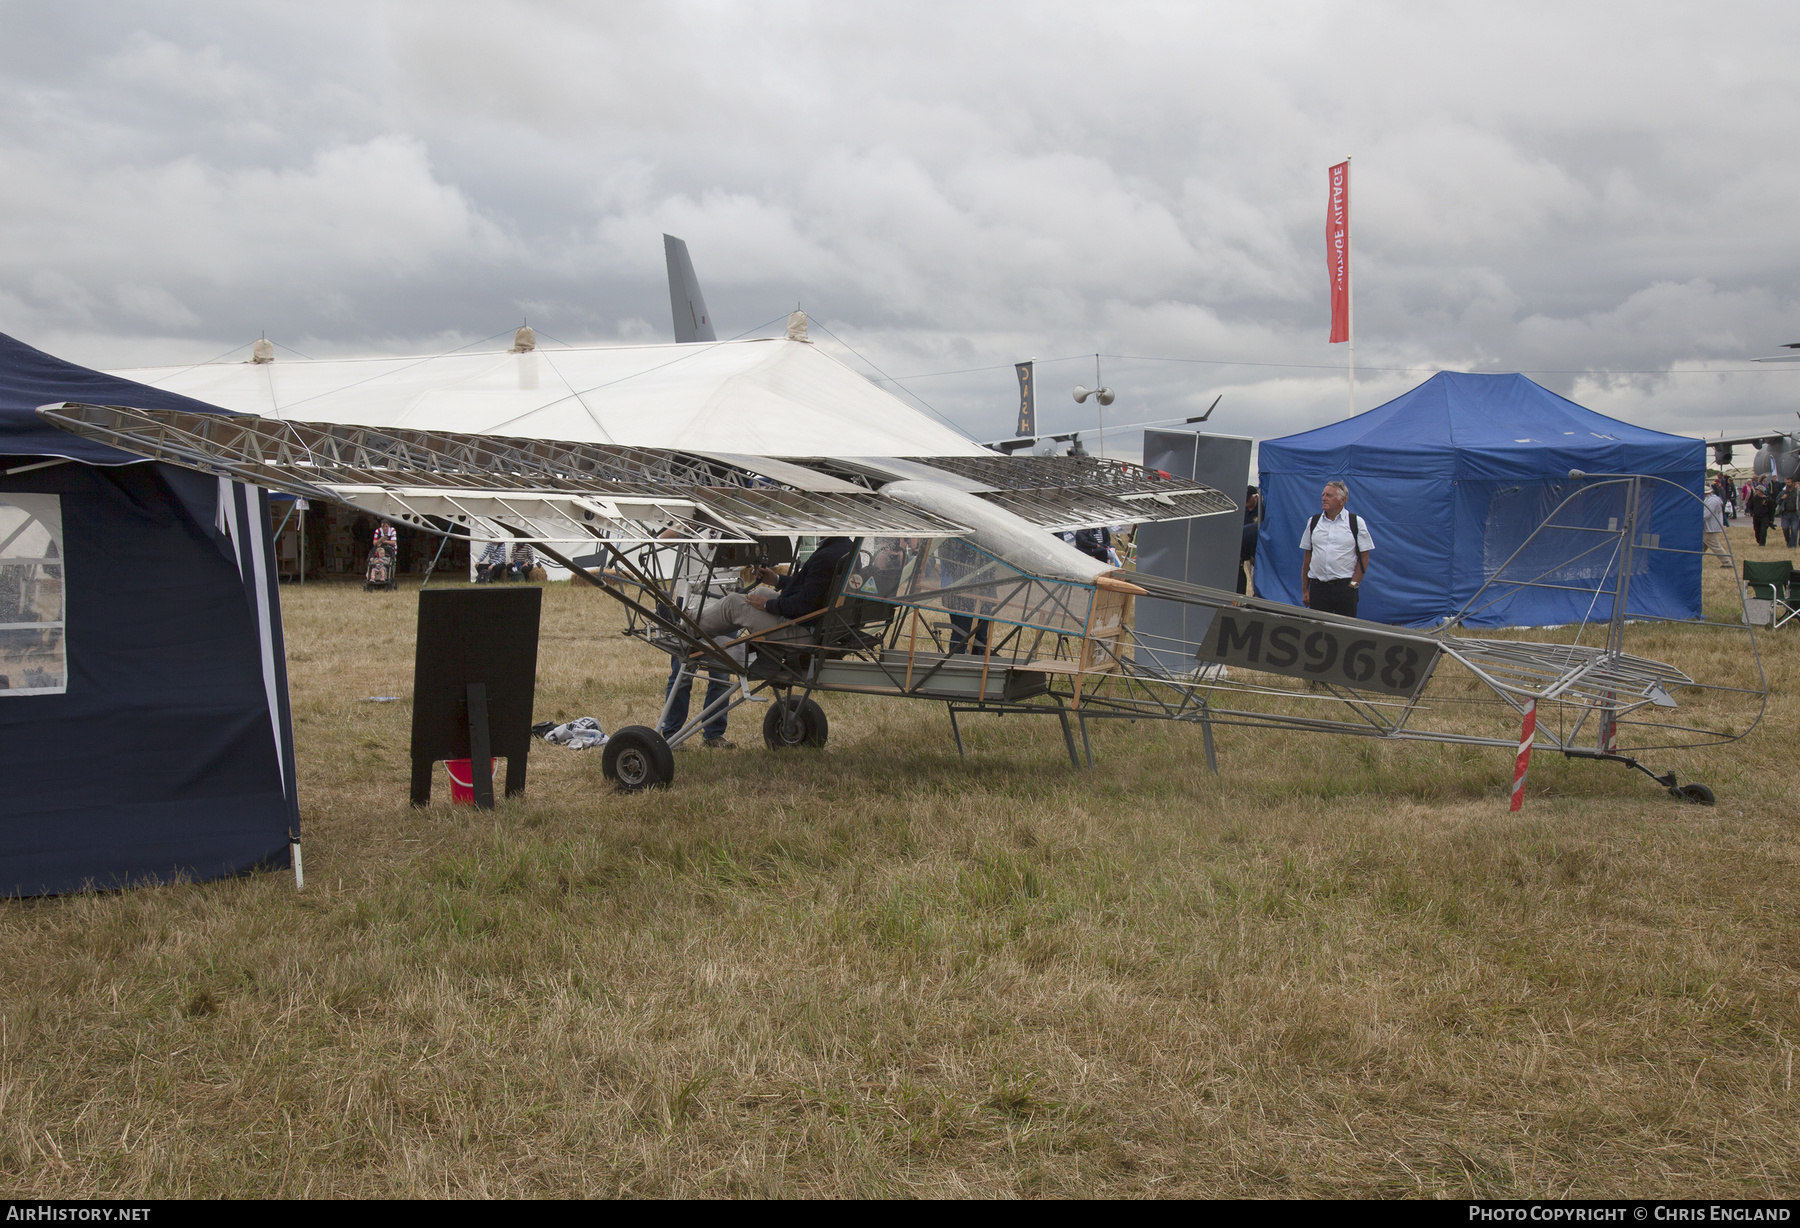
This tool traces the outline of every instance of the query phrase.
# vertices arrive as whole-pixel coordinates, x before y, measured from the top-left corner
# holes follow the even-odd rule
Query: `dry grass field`
[[[319,584],[284,592],[300,760],[307,889],[285,875],[0,905],[0,1189],[10,1196],[1261,1195],[1793,1197],[1800,1177],[1800,772],[1796,771],[1800,629],[1765,642],[1774,699],[1764,728],[1733,748],[1655,759],[1718,789],[1716,809],[1682,806],[1618,767],[1538,758],[1523,813],[1507,813],[1507,753],[1223,730],[1219,779],[1205,773],[1198,730],[1145,724],[1098,729],[1096,771],[1071,770],[1053,722],[969,718],[970,758],[958,761],[941,706],[828,696],[830,747],[777,757],[761,748],[757,712],[733,724],[740,750],[680,754],[672,791],[623,797],[603,787],[599,752],[535,749],[527,797],[492,811],[407,807],[408,704],[358,701],[411,690],[414,597]],[[618,635],[616,608],[598,593],[552,585],[545,598],[539,717],[595,715],[609,728],[654,718],[666,664]]]

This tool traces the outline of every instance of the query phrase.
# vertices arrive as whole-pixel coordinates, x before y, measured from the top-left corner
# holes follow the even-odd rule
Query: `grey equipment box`
[[[1232,500],[1237,514],[1141,525],[1137,535],[1137,571],[1230,592],[1236,589],[1245,500],[1253,442],[1250,438],[1174,430],[1147,430],[1144,435],[1144,466],[1216,488]],[[1171,676],[1191,672],[1213,619],[1213,610],[1142,597],[1136,603],[1137,664]]]

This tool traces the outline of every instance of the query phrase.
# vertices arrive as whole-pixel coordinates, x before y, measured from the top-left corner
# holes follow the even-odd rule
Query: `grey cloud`
[[[514,4],[217,6],[27,10],[0,61],[0,328],[93,362],[199,360],[266,329],[308,353],[447,347],[511,327],[522,314],[563,340],[644,339],[667,330],[659,233],[686,237],[724,335],[782,315],[797,301],[881,368],[897,376],[984,365],[994,370],[909,381],[911,390],[983,437],[1008,429],[1013,359],[1045,357],[1044,389],[1076,383],[1080,353],[1226,358],[1291,368],[1109,361],[1121,420],[1185,412],[1227,391],[1220,426],[1266,437],[1346,413],[1343,348],[1324,345],[1324,167],[1353,151],[1360,408],[1403,390],[1437,367],[1542,370],[1545,384],[1648,424],[1689,430],[1785,418],[1796,368],[1710,377],[1800,333],[1791,202],[1800,194],[1800,162],[1785,153],[1800,87],[1791,70],[1800,24],[1787,5],[1649,6],[1632,15],[1565,5],[1079,5],[766,6]],[[1072,426],[1093,411],[1046,398],[1046,411]]]

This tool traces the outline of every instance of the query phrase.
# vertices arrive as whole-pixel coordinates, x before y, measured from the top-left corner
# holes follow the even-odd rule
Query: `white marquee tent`
[[[978,444],[883,390],[807,342],[781,338],[693,344],[593,347],[412,357],[225,363],[121,371],[116,374],[238,412],[293,420],[488,434],[773,457],[860,456],[881,457],[986,456]]]

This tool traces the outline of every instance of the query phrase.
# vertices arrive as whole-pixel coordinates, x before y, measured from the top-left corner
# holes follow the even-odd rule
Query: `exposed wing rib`
[[[980,485],[973,493],[1043,528],[1060,531],[1114,524],[1175,520],[1237,512],[1237,504],[1228,496],[1212,488],[1184,479],[1163,478],[1160,473],[1131,463],[1091,457],[992,457],[914,458],[914,463],[927,465]]]

